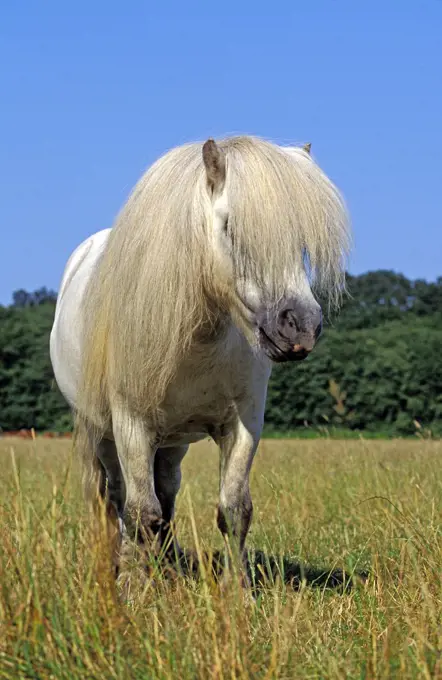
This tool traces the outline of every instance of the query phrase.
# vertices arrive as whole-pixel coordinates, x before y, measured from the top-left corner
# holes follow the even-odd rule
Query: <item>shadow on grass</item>
[[[365,582],[368,577],[368,572],[354,572],[350,574],[338,569],[323,569],[313,568],[292,560],[287,557],[270,554],[258,550],[252,551],[247,552],[247,572],[253,590],[257,592],[271,586],[276,582],[281,581],[294,590],[299,590],[304,582],[309,587],[325,589],[333,589],[342,593],[350,591],[357,582]],[[201,575],[199,559],[194,551],[183,551],[178,560],[172,560],[173,567],[185,577],[196,579]],[[224,551],[217,551],[212,556],[204,555],[203,559],[206,574],[210,569],[214,578],[217,582],[222,578],[225,567]]]

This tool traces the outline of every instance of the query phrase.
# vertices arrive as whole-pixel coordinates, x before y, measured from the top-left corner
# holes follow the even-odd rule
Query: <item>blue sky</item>
[[[395,269],[413,278],[433,279],[442,273],[442,0],[319,0],[187,2],[177,1],[31,1],[0,4],[0,198],[1,212],[0,303],[9,303],[12,291],[21,287],[31,290],[44,285],[57,289],[65,263],[72,250],[89,234],[110,225],[142,171],[169,147],[188,141],[238,132],[256,134],[281,142],[311,142],[315,157],[344,193],[352,216],[355,244],[349,268],[353,274],[379,268]]]

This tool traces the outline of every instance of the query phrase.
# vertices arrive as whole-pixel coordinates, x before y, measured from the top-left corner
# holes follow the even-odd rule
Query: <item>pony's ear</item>
[[[226,173],[226,165],[224,152],[219,148],[213,139],[208,139],[204,144],[202,150],[202,154],[207,176],[207,180],[213,191],[219,192],[223,189]]]
[[[311,143],[306,143],[302,148],[306,153],[310,154],[311,150]]]

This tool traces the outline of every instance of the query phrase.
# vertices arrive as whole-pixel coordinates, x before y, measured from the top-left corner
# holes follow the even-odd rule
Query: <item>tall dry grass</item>
[[[0,441],[0,678],[331,678],[442,677],[442,597],[441,578],[442,536],[442,443],[427,441],[366,442],[362,441],[263,441],[254,467],[251,487],[256,511],[248,545],[276,558],[272,575],[260,586],[254,607],[242,595],[235,582],[222,592],[208,572],[200,578],[167,578],[158,571],[129,606],[118,602],[106,557],[106,548],[100,525],[91,525],[84,512],[76,463],[70,459],[70,442],[22,442]],[[183,464],[183,486],[179,496],[177,527],[182,545],[204,551],[222,547],[215,521],[218,461],[215,448],[206,443],[194,447]],[[356,579],[350,591],[332,587],[336,582],[314,581],[314,574],[341,569],[352,575],[369,570],[367,581]],[[293,574],[302,575],[296,589],[288,581]]]

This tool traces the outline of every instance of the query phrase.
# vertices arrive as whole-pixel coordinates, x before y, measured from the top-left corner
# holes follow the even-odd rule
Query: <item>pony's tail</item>
[[[100,430],[92,425],[83,417],[77,414],[74,423],[74,449],[81,463],[82,473],[82,485],[92,533],[93,543],[96,547],[97,564],[101,580],[104,573],[108,573],[113,587],[115,578],[118,574],[119,568],[119,553],[121,545],[121,538],[117,513],[107,497],[107,481],[106,474],[97,454],[97,450],[102,434]]]
[[[106,491],[106,478],[104,470],[97,454],[98,447],[101,437],[97,428],[92,425],[84,417],[77,413],[74,419],[74,426],[73,441],[74,449],[77,459],[81,462],[82,486],[85,500],[91,510],[97,511],[104,500]]]

